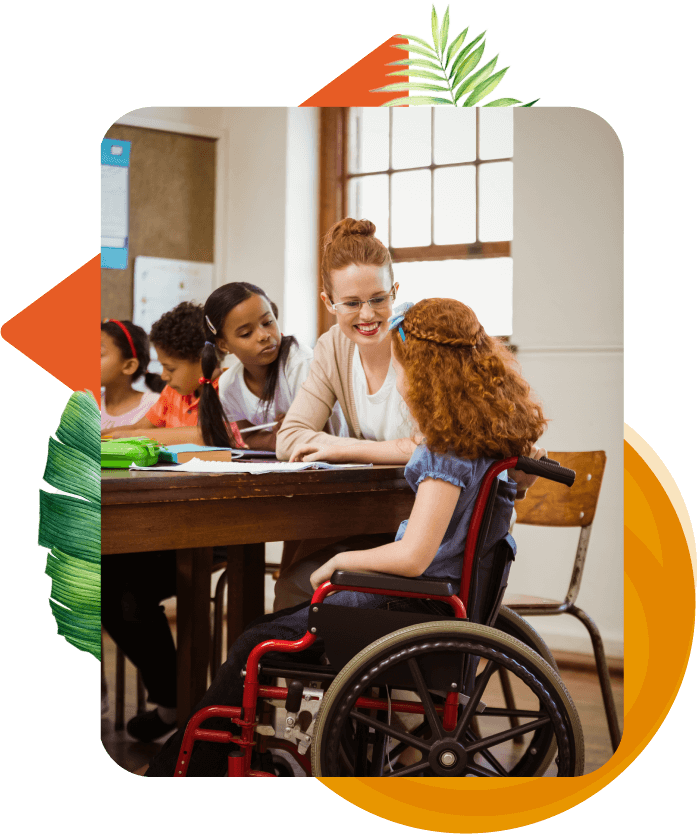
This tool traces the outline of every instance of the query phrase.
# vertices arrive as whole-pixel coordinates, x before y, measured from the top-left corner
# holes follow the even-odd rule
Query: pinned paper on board
[[[104,138],[101,145],[101,268],[126,269],[128,261],[129,214],[129,167],[131,142]]]

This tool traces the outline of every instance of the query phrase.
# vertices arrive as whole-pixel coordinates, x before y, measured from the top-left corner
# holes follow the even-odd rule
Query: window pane
[[[440,168],[434,171],[434,244],[470,243],[476,241],[475,180],[475,166]]]
[[[416,107],[408,107],[384,108],[392,111],[393,118],[392,133],[392,168],[408,168],[431,165],[431,107]]]
[[[511,158],[513,154],[513,108],[479,108],[480,126],[480,144],[479,153],[480,159],[498,159]]]
[[[512,334],[513,293],[512,258],[480,259],[401,263],[394,264],[395,279],[400,284],[397,302],[409,300],[415,303],[427,297],[453,298],[461,301],[473,309],[487,332],[493,336],[507,336]]]
[[[498,241],[513,240],[513,164],[508,162],[484,164],[479,166],[479,241]]]
[[[354,173],[387,170],[389,165],[389,117],[388,108],[351,108],[349,124],[349,172]]]
[[[472,161],[476,159],[476,114],[474,108],[461,109],[463,108],[434,107],[434,164],[443,164]]]
[[[388,174],[377,175],[353,178],[349,180],[349,216],[358,219],[368,219],[376,225],[376,235],[386,246],[390,245],[388,224]]]
[[[391,192],[391,234],[390,245],[397,248],[431,244],[431,171],[425,170],[392,175]]]

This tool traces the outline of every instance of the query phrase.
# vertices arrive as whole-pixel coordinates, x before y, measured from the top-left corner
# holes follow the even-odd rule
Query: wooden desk
[[[404,479],[403,467],[377,466],[370,469],[318,470],[266,475],[234,474],[201,474],[155,471],[102,470],[102,554],[112,554],[177,549],[177,595],[178,719],[184,722],[205,690],[210,637],[209,614],[212,547],[221,545],[228,546],[228,637],[236,637],[247,622],[264,613],[264,542],[394,532],[411,511],[414,495]]]

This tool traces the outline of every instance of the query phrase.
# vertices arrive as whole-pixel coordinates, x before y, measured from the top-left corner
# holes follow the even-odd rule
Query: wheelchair
[[[514,552],[510,535],[491,543],[487,535],[498,503],[499,473],[513,468],[572,486],[576,474],[551,460],[515,457],[491,464],[481,484],[468,529],[460,588],[447,580],[339,571],[315,591],[310,604],[307,633],[298,641],[265,640],[248,655],[242,707],[210,706],[198,711],[188,722],[174,776],[185,776],[196,740],[229,744],[228,776],[265,777],[278,775],[347,776],[419,776],[522,777],[544,775],[555,757],[556,776],[576,776],[584,773],[584,742],[578,713],[558,673],[554,659],[540,636],[525,620],[501,605]],[[323,603],[328,594],[345,590],[442,603],[435,611],[452,609],[454,616],[397,610],[351,608]],[[325,665],[293,662],[292,657],[319,639],[323,639]],[[238,732],[201,727],[209,718],[227,718]]]

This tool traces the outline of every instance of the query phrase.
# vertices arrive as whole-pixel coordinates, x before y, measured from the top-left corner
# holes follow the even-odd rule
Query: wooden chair
[[[593,620],[575,604],[581,584],[590,535],[598,501],[606,459],[605,451],[571,453],[550,452],[549,457],[577,473],[575,485],[571,488],[540,478],[529,490],[525,500],[516,503],[517,523],[550,527],[580,527],[580,533],[569,586],[564,601],[521,595],[506,595],[503,604],[523,617],[571,614],[584,624],[591,638],[613,750],[620,744],[620,730],[611,688],[610,676],[601,635]]]

